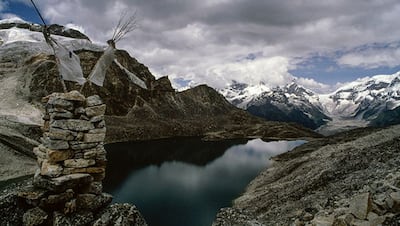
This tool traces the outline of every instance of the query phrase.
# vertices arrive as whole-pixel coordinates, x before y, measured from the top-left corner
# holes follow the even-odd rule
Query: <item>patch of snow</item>
[[[31,24],[31,23],[24,20],[18,17],[13,17],[9,18],[3,19],[0,20],[0,24],[11,23],[24,23]]]

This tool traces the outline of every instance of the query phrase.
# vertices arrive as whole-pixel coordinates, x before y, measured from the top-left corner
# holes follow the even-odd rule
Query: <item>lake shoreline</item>
[[[393,193],[400,184],[400,156],[398,152],[400,145],[400,126],[391,126],[393,127],[360,129],[341,133],[319,140],[315,140],[273,158],[274,162],[272,167],[261,172],[247,187],[245,192],[239,197],[234,200],[231,207],[221,209],[214,222],[213,226],[232,225],[298,225],[317,224],[321,222],[329,222],[331,226],[341,215],[351,214],[351,210],[348,209],[357,195],[370,194],[373,203],[379,203],[382,192]],[[388,215],[379,215],[381,220],[389,223],[382,225],[393,225],[400,213],[392,209],[386,209]],[[369,222],[365,219],[357,219],[361,222]],[[376,210],[370,214],[378,215]]]

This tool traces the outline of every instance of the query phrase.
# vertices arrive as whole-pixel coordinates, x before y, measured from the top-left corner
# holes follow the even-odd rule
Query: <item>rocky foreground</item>
[[[39,167],[34,175],[32,185],[25,186],[4,196],[0,196],[0,219],[1,225],[25,225],[29,226],[42,225],[69,225],[73,226],[86,225],[147,225],[135,206],[128,204],[116,204],[109,206],[113,198],[110,194],[103,193],[102,181],[105,177],[107,160],[106,153],[103,145],[106,131],[104,116],[106,106],[97,94],[86,98],[77,91],[72,91],[68,93],[54,93],[44,98],[45,108],[44,123],[42,127],[43,135],[40,139],[42,143],[33,149]]]
[[[312,141],[289,152],[273,158],[274,162],[272,167],[262,172],[257,178],[253,180],[242,195],[233,202],[233,207],[221,209],[213,225],[322,225],[326,226],[337,225],[400,225],[400,125],[382,129],[372,129],[356,130],[343,133],[323,139]]]

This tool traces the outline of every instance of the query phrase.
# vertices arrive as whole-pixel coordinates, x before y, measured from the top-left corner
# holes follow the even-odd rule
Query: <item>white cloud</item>
[[[254,84],[258,83],[263,82],[273,87],[286,84],[291,81],[293,77],[288,73],[289,61],[286,57],[272,57],[270,58],[258,58],[254,60],[248,60],[232,63],[221,64],[210,67],[206,70],[205,77],[201,78],[206,81],[212,81],[212,84],[218,88],[224,87],[228,84],[233,80],[243,83]]]
[[[372,68],[376,68],[384,66],[393,67],[399,65],[400,53],[400,48],[387,48],[383,49],[368,49],[364,51],[355,52],[346,54],[342,56],[337,60],[338,64],[353,67]]]
[[[304,78],[300,77],[301,78],[297,78],[296,81],[298,84],[302,86],[318,93],[327,93],[333,91],[333,89],[336,88],[329,85],[318,82],[313,79],[308,78]]]
[[[203,1],[191,0],[184,1],[168,0],[151,0],[141,1],[119,0],[76,0],[72,1],[56,0],[42,0],[37,2],[46,19],[53,23],[79,25],[93,41],[103,43],[111,37],[112,31],[122,11],[126,10],[137,11],[140,27],[116,46],[120,48],[127,49],[131,55],[150,68],[156,76],[169,75],[172,80],[179,78],[193,81],[189,84],[205,83],[218,88],[233,79],[246,82],[255,83],[262,81],[274,86],[295,78],[287,72],[293,68],[292,60],[296,58],[305,59],[311,52],[325,55],[340,50],[346,50],[372,43],[391,43],[399,40],[400,32],[397,25],[400,18],[400,2],[396,0],[374,1],[356,0],[352,1],[338,0],[312,1],[244,1],[210,0]],[[339,64],[352,66],[359,65],[371,68],[380,65],[400,65],[394,61],[399,58],[398,51],[385,52],[378,49],[376,53],[349,53],[338,60]],[[298,78],[302,85],[325,90],[326,86],[311,79]],[[244,58],[250,53],[262,53],[253,61],[236,61]]]

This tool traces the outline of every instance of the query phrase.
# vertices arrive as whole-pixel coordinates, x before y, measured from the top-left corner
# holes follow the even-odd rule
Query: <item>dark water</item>
[[[203,226],[211,224],[220,208],[230,206],[232,201],[242,193],[249,182],[256,177],[261,170],[269,165],[269,157],[288,151],[299,145],[305,141],[284,141],[264,142],[259,139],[249,141],[245,140],[206,142],[196,138],[185,138],[183,139],[172,139],[144,142],[135,142],[107,145],[108,157],[107,176],[104,182],[104,189],[114,196],[114,202],[126,202],[135,204],[144,216],[149,226],[177,226],[182,225]]]

